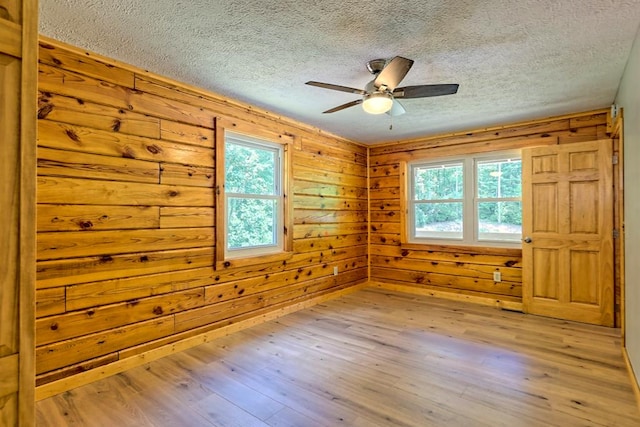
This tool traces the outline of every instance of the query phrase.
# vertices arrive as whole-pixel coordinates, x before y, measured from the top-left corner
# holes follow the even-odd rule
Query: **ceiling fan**
[[[386,113],[392,116],[397,116],[407,112],[398,99],[420,98],[456,94],[459,84],[440,84],[397,87],[404,78],[415,61],[397,55],[389,61],[382,59],[375,59],[367,62],[367,69],[374,75],[374,79],[367,83],[364,89],[359,89],[338,85],[314,81],[308,81],[306,84],[323,88],[362,95],[360,99],[343,104],[325,111],[322,113],[333,113],[362,103],[363,108],[367,113],[374,114]]]

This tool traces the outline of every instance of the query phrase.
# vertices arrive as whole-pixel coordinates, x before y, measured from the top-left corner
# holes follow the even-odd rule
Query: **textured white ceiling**
[[[199,87],[240,100],[360,142],[373,143],[476,128],[606,107],[613,102],[640,20],[640,0],[485,0],[391,0],[383,1],[323,0],[187,0],[40,0],[40,29],[42,34]],[[306,81],[313,80],[361,88],[372,78],[365,67],[367,60],[401,55],[416,62],[401,85],[460,83],[457,95],[402,101],[408,113],[393,119],[393,130],[390,116],[368,116],[359,105],[333,114],[321,114],[324,110],[358,98],[354,95],[304,85]]]

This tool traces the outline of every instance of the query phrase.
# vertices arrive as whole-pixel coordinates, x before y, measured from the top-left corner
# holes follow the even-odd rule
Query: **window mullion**
[[[228,197],[235,198],[254,199],[273,200],[277,200],[281,198],[283,196],[277,195],[263,195],[259,194],[243,193],[226,193]]]
[[[417,204],[429,204],[450,203],[464,203],[465,199],[433,199],[429,200],[414,200],[413,202]]]
[[[476,209],[475,204],[476,199],[475,172],[475,162],[473,158],[466,158],[464,161],[464,184],[463,225],[463,241],[466,243],[471,243],[475,240],[476,234],[476,227],[475,213]]]
[[[521,197],[504,197],[502,198],[479,198],[478,197],[477,202],[495,202],[516,201],[521,201]]]

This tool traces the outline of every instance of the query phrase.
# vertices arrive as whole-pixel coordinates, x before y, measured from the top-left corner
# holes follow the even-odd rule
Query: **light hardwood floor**
[[[640,426],[640,416],[622,356],[618,330],[532,316],[472,304],[371,289],[367,289],[191,349],[37,403],[37,426],[311,426]]]

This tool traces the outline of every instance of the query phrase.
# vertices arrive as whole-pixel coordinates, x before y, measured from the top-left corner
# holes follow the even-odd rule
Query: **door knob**
[[[531,237],[527,237],[529,236],[526,237],[522,240],[526,243],[531,243],[532,241]]]

